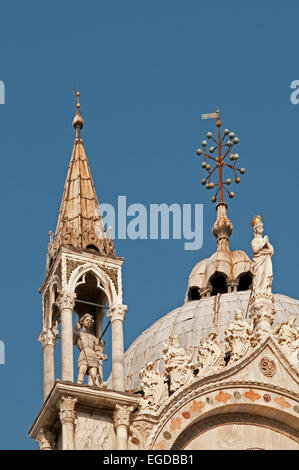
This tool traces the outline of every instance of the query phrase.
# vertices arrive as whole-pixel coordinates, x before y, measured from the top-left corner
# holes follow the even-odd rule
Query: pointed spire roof
[[[77,111],[73,121],[73,125],[76,130],[76,136],[66,179],[53,246],[54,254],[62,246],[70,246],[81,249],[95,249],[102,255],[110,255],[115,256],[114,243],[106,235],[100,211],[100,208],[93,181],[89,164],[84,147],[80,132],[84,125],[80,110],[79,97],[80,93],[76,91],[77,101]]]

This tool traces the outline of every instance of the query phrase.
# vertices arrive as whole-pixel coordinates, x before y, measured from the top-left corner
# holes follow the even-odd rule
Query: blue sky
[[[6,105],[0,105],[1,211],[2,216],[1,245],[1,317],[0,340],[5,342],[6,364],[0,366],[0,449],[29,449],[38,447],[26,434],[42,404],[42,347],[37,341],[42,325],[41,298],[38,291],[44,277],[49,228],[55,230],[59,207],[74,137],[71,123],[75,112],[73,83],[81,90],[81,109],[85,122],[83,136],[99,199],[103,202],[116,204],[118,195],[127,195],[127,203],[204,203],[204,245],[199,251],[185,251],[183,240],[116,240],[117,255],[125,257],[123,272],[124,303],[129,307],[125,324],[125,348],[146,328],[169,311],[183,303],[189,273],[197,261],[212,254],[217,245],[210,229],[215,219],[215,210],[208,192],[199,184],[204,174],[195,151],[208,130],[213,129],[214,121],[201,121],[200,113],[213,112],[219,104],[223,124],[239,136],[240,163],[247,171],[240,185],[234,187],[236,198],[229,202],[229,214],[234,226],[231,242],[231,249],[243,249],[251,256],[250,244],[252,232],[249,222],[256,212],[263,213],[265,230],[275,248],[273,291],[297,298],[298,232],[299,107],[290,103],[290,83],[299,78],[298,40],[298,2],[219,1],[207,2],[174,0],[152,1],[128,0],[43,2],[0,1],[0,78],[6,85]]]

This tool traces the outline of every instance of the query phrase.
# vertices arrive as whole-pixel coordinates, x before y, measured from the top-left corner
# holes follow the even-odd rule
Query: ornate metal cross
[[[217,192],[212,198],[212,202],[217,202],[217,196],[219,193],[219,202],[222,203],[224,202],[223,194],[226,190],[230,198],[234,198],[234,192],[229,191],[226,187],[231,184],[232,180],[228,177],[225,181],[223,178],[223,168],[226,167],[230,168],[234,172],[235,178],[235,183],[239,184],[240,180],[238,173],[242,174],[246,173],[244,168],[240,169],[236,167],[236,163],[239,157],[238,153],[233,153],[233,147],[239,143],[238,137],[236,137],[234,132],[231,132],[227,129],[224,130],[223,137],[221,137],[221,123],[219,115],[219,109],[217,109],[216,113],[206,114],[202,114],[202,119],[217,118],[218,137],[217,140],[213,137],[212,132],[208,132],[206,136],[216,144],[216,146],[211,146],[208,154],[206,149],[207,145],[207,141],[203,139],[202,144],[203,149],[197,149],[197,155],[205,157],[202,163],[202,167],[208,172],[208,176],[201,181],[202,185],[205,185],[207,189],[212,189],[218,186]],[[211,178],[218,168],[219,182],[215,183],[211,181]],[[232,163],[233,164],[225,163],[225,158],[229,156]],[[218,153],[217,157],[210,156],[216,151]],[[209,160],[213,161],[209,165]],[[228,139],[225,143],[226,137]]]

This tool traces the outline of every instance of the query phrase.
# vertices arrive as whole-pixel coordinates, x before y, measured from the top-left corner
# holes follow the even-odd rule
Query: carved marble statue
[[[271,294],[271,287],[273,278],[272,261],[271,259],[274,253],[273,246],[269,242],[268,236],[262,237],[263,231],[263,226],[262,217],[259,215],[252,219],[254,220],[251,223],[254,229],[254,238],[251,243],[253,254],[252,264],[253,280],[253,292],[256,293]]]
[[[247,354],[254,344],[253,327],[253,320],[250,325],[243,319],[243,315],[241,310],[236,310],[235,313],[234,320],[228,324],[228,326],[225,332],[225,339],[231,348],[231,352],[230,363],[237,361]]]
[[[144,393],[144,400],[141,405],[141,409],[157,410],[168,397],[168,389],[167,385],[163,379],[158,372],[154,370],[154,362],[149,362],[140,370],[139,375],[141,379],[142,388]]]
[[[298,363],[299,361],[298,352],[299,354],[299,328],[295,325],[296,317],[290,316],[287,321],[281,324],[272,334],[277,335],[277,340],[283,351],[292,363]]]
[[[174,392],[183,386],[193,381],[194,377],[193,371],[195,367],[194,366],[191,360],[191,356],[187,354],[184,348],[180,347],[180,341],[178,336],[175,336],[169,339],[169,344],[165,346],[163,353],[163,359],[165,363],[165,368],[164,373],[165,377],[169,377],[170,381],[170,391]]]
[[[89,332],[95,322],[91,314],[85,314],[76,325],[74,332],[74,343],[80,351],[80,354],[78,360],[78,376],[77,383],[83,383],[85,375],[88,375],[88,385],[94,385],[99,387],[103,386],[103,377],[100,377],[100,361],[107,360],[107,356],[104,352],[104,346],[105,344],[102,339],[100,343],[98,338]],[[82,327],[81,331],[78,330]],[[101,380],[101,385],[99,380],[99,379]]]
[[[199,374],[206,371],[211,370],[218,370],[225,366],[224,357],[224,353],[219,345],[217,341],[218,336],[215,332],[211,332],[207,338],[201,339],[197,357],[198,365],[200,369]]]

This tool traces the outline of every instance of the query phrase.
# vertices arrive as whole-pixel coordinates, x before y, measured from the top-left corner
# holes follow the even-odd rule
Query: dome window
[[[212,290],[211,295],[214,296],[218,294],[223,294],[228,292],[227,284],[227,280],[225,275],[221,273],[217,272],[210,278],[210,283]]]
[[[238,278],[238,285],[237,290],[240,291],[245,291],[251,289],[252,281],[252,275],[250,272],[246,272],[241,274],[240,275]]]
[[[188,301],[200,300],[201,296],[199,290],[199,288],[194,286],[195,287],[190,287],[188,293]]]

